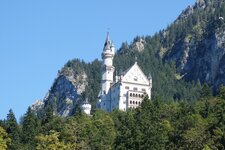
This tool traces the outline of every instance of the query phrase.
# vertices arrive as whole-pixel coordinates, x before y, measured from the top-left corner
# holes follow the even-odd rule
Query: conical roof
[[[110,50],[111,43],[110,40],[109,36],[109,32],[107,32],[107,36],[106,39],[103,50],[105,51],[106,50]]]

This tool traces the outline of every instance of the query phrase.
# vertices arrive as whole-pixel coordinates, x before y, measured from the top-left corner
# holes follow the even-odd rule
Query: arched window
[[[141,97],[140,93],[139,96],[140,97]]]
[[[135,101],[133,101],[133,104],[135,104]]]
[[[140,100],[139,102],[139,106],[141,104]]]
[[[131,98],[132,97],[132,93],[130,93]]]
[[[133,97],[135,97],[135,94],[133,92]]]
[[[138,104],[137,100],[136,102],[136,106]]]
[[[136,94],[136,97],[138,97],[138,94]]]
[[[132,104],[132,101],[130,101],[130,104]]]

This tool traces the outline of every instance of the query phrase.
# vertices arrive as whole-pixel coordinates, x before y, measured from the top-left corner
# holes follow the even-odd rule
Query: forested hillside
[[[72,150],[76,149],[85,150],[94,149],[98,150],[113,149],[119,150],[126,149],[141,150],[152,149],[161,150],[168,149],[175,150],[186,149],[213,150],[225,148],[225,134],[224,130],[225,118],[224,114],[225,108],[225,87],[221,87],[218,97],[213,97],[209,87],[203,86],[201,92],[201,98],[192,103],[184,102],[163,102],[160,98],[155,98],[151,100],[144,98],[143,102],[139,108],[135,109],[131,109],[126,112],[116,110],[110,114],[97,109],[91,116],[81,113],[78,109],[75,116],[65,117],[61,117],[54,115],[50,109],[46,110],[43,116],[37,116],[29,107],[20,124],[17,123],[13,112],[10,110],[6,120],[0,122],[0,149],[3,150],[7,148],[11,150],[29,150],[33,149],[42,150],[56,149],[65,150]]]

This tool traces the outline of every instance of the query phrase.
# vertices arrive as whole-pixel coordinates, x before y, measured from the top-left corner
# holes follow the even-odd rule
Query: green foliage
[[[206,84],[203,84],[200,94],[202,98],[208,98],[212,97],[212,91],[210,87],[205,83]]]
[[[190,103],[185,101],[181,102],[176,102],[172,101],[166,102],[159,97],[149,100],[146,96],[142,101],[141,106],[135,109],[130,109],[125,112],[118,110],[111,113],[107,113],[100,110],[95,110],[92,117],[82,113],[73,116],[64,118],[53,115],[49,115],[49,120],[45,117],[37,119],[37,117],[29,108],[25,115],[21,125],[17,125],[19,128],[22,127],[22,144],[18,143],[17,149],[22,149],[26,150],[33,149],[78,149],[82,150],[91,149],[116,149],[120,150],[129,149],[138,149],[142,150],[149,149],[171,149],[175,150],[186,149],[224,149],[225,145],[225,100],[219,95],[215,97],[211,96],[209,97],[205,96],[196,101]],[[10,140],[4,130],[0,126],[0,145],[6,146],[13,149],[10,143],[15,143],[14,139]],[[14,117],[8,117],[8,124],[10,119]],[[13,116],[11,112],[8,116]],[[24,138],[29,141],[24,142]]]
[[[38,128],[37,123],[35,119],[36,117],[34,113],[31,109],[30,107],[29,107],[25,115],[24,116],[22,124],[22,140],[23,144],[27,144],[30,149],[33,148],[35,141],[35,136],[38,132]]]
[[[7,118],[5,123],[6,127],[6,132],[7,132],[9,137],[12,141],[11,145],[9,147],[10,149],[15,150],[19,149],[20,147],[20,135],[21,131],[19,125],[18,125],[14,114],[12,110],[13,109],[10,109],[8,115],[7,113]]]
[[[73,117],[67,119],[63,129],[61,133],[61,136],[64,140],[65,138],[66,143],[70,143],[72,149],[90,149],[90,145],[88,143],[88,137],[91,136],[94,131],[90,129],[92,129],[92,125],[91,118],[83,115],[79,116]]]
[[[71,149],[71,145],[67,144],[64,143],[64,141],[60,141],[59,138],[60,133],[58,132],[53,131],[55,130],[51,130],[49,134],[50,135],[44,135],[42,134],[36,137],[36,138],[38,142],[37,143],[36,149],[39,150],[55,150],[59,149],[62,150],[66,150]]]
[[[94,132],[93,133],[94,135],[91,139],[90,137],[91,148],[94,149],[108,149],[108,150],[112,149],[113,143],[116,136],[116,131],[114,127],[114,122],[109,114],[99,110],[97,110],[93,116],[93,128],[92,128]]]
[[[6,150],[11,143],[11,139],[8,137],[8,135],[5,130],[1,127],[0,128],[0,149],[2,150]]]
[[[219,89],[219,97],[224,100],[225,100],[225,86],[221,86]]]

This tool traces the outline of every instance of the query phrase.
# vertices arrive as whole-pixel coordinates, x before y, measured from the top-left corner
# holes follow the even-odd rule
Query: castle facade
[[[118,109],[124,111],[125,111],[129,108],[136,108],[141,104],[143,99],[147,94],[150,99],[151,98],[152,80],[151,76],[147,77],[146,76],[138,65],[136,59],[134,64],[129,68],[125,71],[114,77],[114,74],[115,68],[113,65],[113,60],[115,53],[115,48],[114,44],[110,41],[109,36],[107,33],[107,37],[104,46],[102,54],[102,58],[103,62],[102,66],[101,89],[98,96],[98,102],[97,106],[101,109],[105,111],[110,112],[114,110],[114,109]]]

